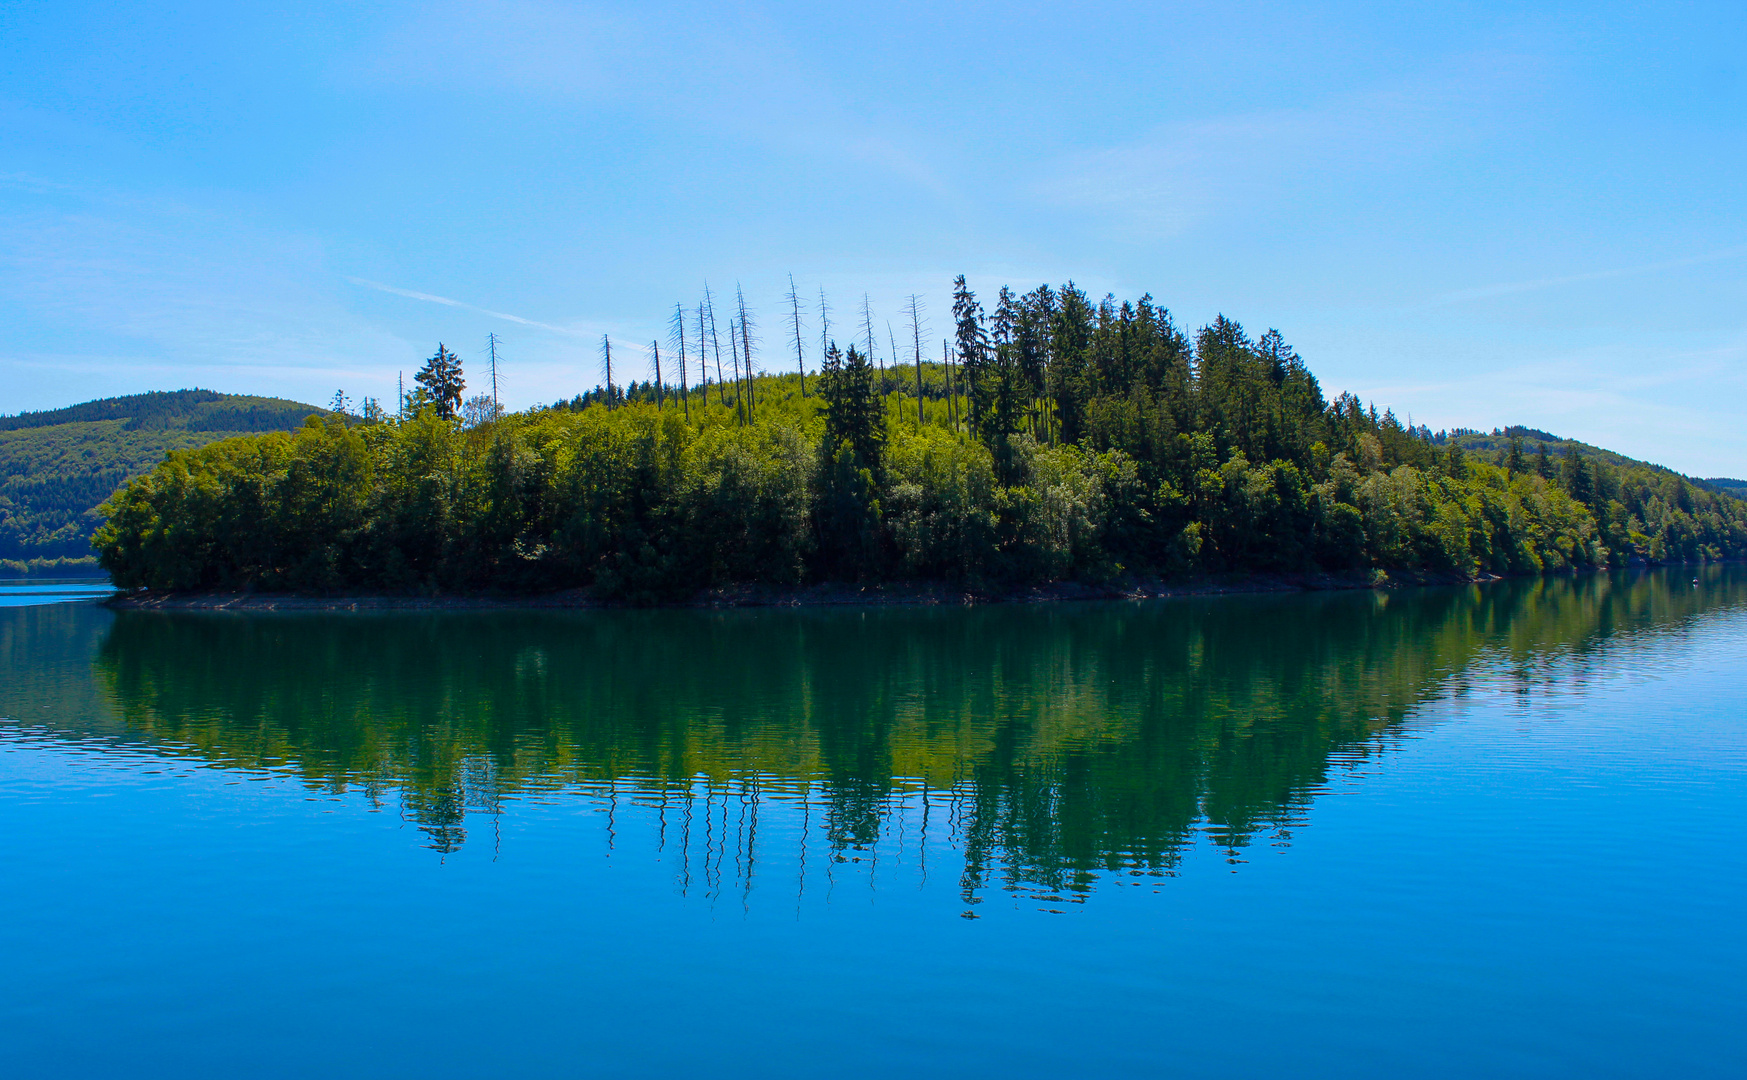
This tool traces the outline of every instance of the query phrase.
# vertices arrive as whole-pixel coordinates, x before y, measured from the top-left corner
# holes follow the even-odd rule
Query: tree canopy
[[[945,361],[880,371],[860,348],[828,345],[817,394],[802,396],[797,375],[755,376],[745,321],[736,313],[740,374],[715,389],[632,383],[521,413],[457,421],[433,392],[420,391],[396,419],[314,418],[295,433],[252,436],[179,452],[111,498],[96,545],[122,587],[431,590],[587,588],[604,597],[657,601],[728,583],[925,578],[993,584],[1194,573],[1424,570],[1462,576],[1747,556],[1747,503],[1673,473],[1529,429],[1434,434],[1346,393],[1330,399],[1279,330],[1255,337],[1224,315],[1189,335],[1151,298],[1093,301],[1074,285],[1001,292],[989,316],[961,277],[955,284],[952,339]],[[429,370],[443,372],[454,356],[441,346]]]

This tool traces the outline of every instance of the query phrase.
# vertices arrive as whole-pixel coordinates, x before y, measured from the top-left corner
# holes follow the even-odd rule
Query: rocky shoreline
[[[704,590],[685,600],[645,606],[665,608],[737,608],[837,606],[952,605],[1104,600],[1131,600],[1210,595],[1283,593],[1467,584],[1501,579],[1496,575],[1472,576],[1409,571],[1359,571],[1350,573],[1258,574],[1172,579],[1132,579],[1101,583],[1062,582],[1004,589],[982,589],[940,582],[898,582],[864,585],[829,583],[797,587],[742,585]],[[582,588],[542,594],[517,595],[431,594],[311,594],[145,590],[118,594],[105,602],[116,609],[175,611],[414,611],[626,608],[639,605],[597,599]]]

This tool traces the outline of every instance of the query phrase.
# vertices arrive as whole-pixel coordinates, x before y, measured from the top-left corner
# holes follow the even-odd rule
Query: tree
[[[454,419],[460,406],[465,385],[462,366],[458,357],[439,343],[439,352],[426,361],[425,365],[415,376],[415,381],[425,389],[438,415],[444,419]]]
[[[861,466],[878,473],[886,437],[885,413],[874,386],[874,371],[866,356],[851,345],[845,355],[833,343],[828,349],[820,380],[821,394],[825,400],[826,452],[828,456],[836,453],[840,446],[848,444]]]
[[[920,340],[924,328],[922,322],[922,307],[919,297],[915,294],[911,294],[908,301],[907,312],[910,318],[917,380],[917,409],[919,426],[925,422],[923,407],[924,390]]]
[[[791,288],[787,298],[791,304],[793,343],[797,360],[797,368],[799,375],[801,397],[806,398],[805,368],[802,338],[802,319],[798,295],[792,273],[790,279]]]
[[[601,347],[603,356],[606,404],[609,409],[613,408],[615,397],[612,368],[612,361],[609,336],[603,334]]]
[[[1584,457],[1574,445],[1568,445],[1564,459],[1562,482],[1567,492],[1574,500],[1587,505],[1594,503],[1596,494],[1594,477]]]
[[[1070,281],[1060,289],[1059,302],[1051,318],[1050,341],[1051,356],[1047,372],[1050,395],[1053,401],[1058,440],[1065,443],[1077,443],[1084,437],[1087,411],[1094,389],[1089,357],[1092,334],[1092,309],[1086,294]]]
[[[988,396],[989,410],[984,438],[992,444],[1003,443],[1019,430],[1026,399],[1025,382],[1020,359],[1020,344],[1017,338],[1021,317],[1020,300],[1010,289],[1004,285],[1000,291],[993,325],[992,375]]]
[[[954,281],[953,312],[959,368],[967,385],[965,389],[969,403],[969,425],[973,433],[983,436],[988,428],[993,408],[993,381],[991,377],[989,336],[983,325],[983,311],[962,274]]]

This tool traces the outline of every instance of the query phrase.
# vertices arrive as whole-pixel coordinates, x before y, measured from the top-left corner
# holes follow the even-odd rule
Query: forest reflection
[[[1700,589],[1679,571],[1512,581],[1476,588],[967,608],[272,615],[118,613],[96,652],[98,685],[128,738],[229,768],[291,772],[313,787],[397,805],[445,853],[469,843],[468,829],[519,799],[596,799],[613,843],[646,836],[672,858],[681,887],[716,894],[748,890],[771,852],[835,865],[880,859],[957,875],[967,903],[992,889],[1032,890],[1052,900],[1082,900],[1102,877],[1168,873],[1203,835],[1235,857],[1260,837],[1285,842],[1335,768],[1382,754],[1415,706],[1462,689],[1480,674],[1525,689],[1582,675],[1620,635],[1674,627],[1707,609],[1747,602],[1747,584],[1734,568],[1708,567]],[[649,827],[614,832],[630,816]]]

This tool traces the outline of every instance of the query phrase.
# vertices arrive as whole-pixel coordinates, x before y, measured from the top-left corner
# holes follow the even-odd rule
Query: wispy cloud
[[[1252,214],[1258,206],[1290,196],[1292,189],[1333,177],[1351,185],[1373,183],[1373,173],[1492,129],[1498,123],[1495,102],[1516,92],[1531,75],[1519,58],[1503,55],[1473,55],[1401,84],[1334,96],[1311,105],[1179,120],[1159,126],[1145,137],[1072,157],[1035,185],[1033,191],[1047,201],[1109,217],[1120,235],[1150,239],[1168,238],[1235,206]]]
[[[1535,291],[1567,285],[1651,273],[1726,260],[1747,255],[1747,245],[1700,255],[1633,266],[1607,269],[1562,276],[1483,286],[1447,293],[1432,300],[1429,306],[1442,306],[1480,299]]]
[[[397,287],[356,277],[347,277],[350,283],[401,297],[457,308],[522,325],[580,338],[592,336],[592,332],[559,326],[481,307],[458,300],[437,295]]]

